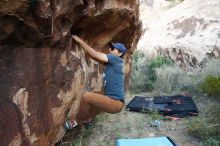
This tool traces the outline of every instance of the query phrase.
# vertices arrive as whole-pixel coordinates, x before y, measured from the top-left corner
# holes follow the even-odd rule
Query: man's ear
[[[121,53],[119,55],[120,57],[124,55],[123,54],[122,52],[118,52]]]

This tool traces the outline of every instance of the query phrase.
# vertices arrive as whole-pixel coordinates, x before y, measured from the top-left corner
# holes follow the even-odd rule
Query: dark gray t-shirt
[[[103,83],[105,95],[106,95],[114,99],[120,100],[124,100],[124,81],[123,64],[123,59],[114,55],[110,54],[107,54],[108,61],[109,62],[105,64],[104,74]]]

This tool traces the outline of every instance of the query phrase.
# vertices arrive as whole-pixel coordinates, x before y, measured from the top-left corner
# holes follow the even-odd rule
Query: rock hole
[[[81,28],[75,28],[73,25],[70,30],[70,34],[73,35],[80,35],[82,33],[83,29]]]

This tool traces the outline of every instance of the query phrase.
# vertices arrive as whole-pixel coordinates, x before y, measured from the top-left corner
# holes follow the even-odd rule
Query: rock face
[[[141,31],[141,24],[138,17],[139,1],[117,0],[119,1],[106,0],[28,0],[11,1],[3,0],[0,3],[0,103],[0,129],[1,145],[5,146],[34,145],[40,145],[45,146],[54,145],[59,138],[59,130],[64,120],[69,116],[76,113],[81,95],[84,91],[97,90],[101,90],[101,81],[102,65],[90,59],[74,41],[70,38],[70,31],[74,32],[80,36],[98,51],[107,52],[109,41],[124,43],[128,50],[124,59],[126,78],[125,85],[128,80],[128,75],[130,71],[131,55],[137,44]]]
[[[141,6],[140,10],[144,28],[145,32],[142,37],[138,45],[138,49],[142,50],[152,57],[152,54],[157,54],[157,52],[162,52],[166,54],[174,61],[182,67],[193,66],[197,66],[206,56],[210,55],[216,57],[220,55],[220,38],[217,36],[220,32],[220,0],[209,1],[211,0],[195,0],[197,1],[187,0],[182,1],[180,0],[176,0],[175,4],[170,2],[166,0],[145,0],[141,1]]]

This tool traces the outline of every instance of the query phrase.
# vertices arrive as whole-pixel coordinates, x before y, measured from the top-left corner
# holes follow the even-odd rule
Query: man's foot
[[[64,123],[64,127],[67,131],[68,130],[72,129],[77,126],[78,124],[75,120],[73,121],[69,121],[71,120],[67,121]]]

